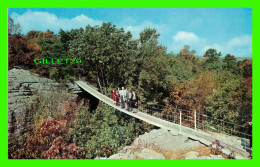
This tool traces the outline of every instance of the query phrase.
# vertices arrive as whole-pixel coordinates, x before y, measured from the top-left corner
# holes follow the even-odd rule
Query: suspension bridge
[[[81,81],[74,81],[79,86],[81,90],[87,92],[109,106],[114,108],[119,111],[141,120],[160,128],[169,130],[172,133],[178,135],[182,135],[194,140],[196,140],[208,146],[212,146],[216,148],[222,147],[221,151],[227,155],[231,155],[237,159],[248,159],[250,150],[247,145],[248,140],[232,135],[232,134],[238,134],[246,136],[250,136],[250,134],[243,133],[238,131],[234,129],[230,129],[230,133],[226,133],[227,131],[223,125],[226,123],[228,123],[234,127],[237,126],[243,127],[242,126],[235,124],[216,119],[213,120],[223,124],[221,126],[213,127],[198,120],[198,117],[205,117],[210,120],[212,118],[205,115],[196,114],[196,112],[190,113],[192,112],[184,111],[180,110],[179,113],[175,113],[176,116],[171,117],[167,119],[167,114],[161,114],[157,112],[158,108],[151,107],[147,106],[139,106],[137,112],[134,113],[114,104],[112,99],[105,95],[99,92],[96,88],[89,84],[85,82]],[[192,122],[191,126],[187,126],[187,122]],[[188,112],[188,114],[184,114],[184,112]],[[215,132],[209,131],[213,129]],[[217,132],[223,132],[224,133],[215,133]],[[219,129],[222,128],[222,131]]]

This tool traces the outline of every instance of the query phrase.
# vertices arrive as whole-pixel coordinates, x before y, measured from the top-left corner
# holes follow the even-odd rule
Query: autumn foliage
[[[68,145],[64,140],[65,136],[68,132],[68,128],[66,127],[67,121],[68,120],[57,120],[53,118],[52,119],[46,120],[41,123],[34,131],[32,136],[28,138],[28,141],[24,144],[24,148],[20,149],[22,150],[17,150],[17,152],[13,153],[12,158],[19,159],[23,158],[28,159],[42,158],[45,159],[70,159],[85,158],[85,152],[84,154],[85,149],[81,147],[77,147],[74,143],[72,143]]]
[[[85,148],[76,146],[75,143],[69,143],[66,141],[71,130],[71,124],[74,120],[74,116],[77,112],[77,104],[73,101],[66,101],[64,107],[64,112],[56,118],[51,118],[44,120],[38,125],[30,136],[26,140],[21,146],[16,146],[9,148],[9,153],[10,158],[19,159],[34,159],[38,158],[49,159],[72,159],[85,158]]]

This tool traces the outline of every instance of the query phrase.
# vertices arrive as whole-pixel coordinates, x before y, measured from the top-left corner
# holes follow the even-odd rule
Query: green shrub
[[[134,139],[145,132],[150,130],[152,127],[147,124],[130,117],[130,116],[120,113],[114,109],[103,104],[101,104],[92,114],[88,113],[83,113],[77,114],[74,126],[73,142],[78,146],[84,146],[87,151],[86,158],[94,158],[97,156],[108,157],[114,154],[120,150],[124,147],[131,144]]]

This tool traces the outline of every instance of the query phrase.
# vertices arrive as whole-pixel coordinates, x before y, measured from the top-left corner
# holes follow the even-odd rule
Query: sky
[[[159,41],[162,45],[167,47],[167,53],[172,52],[177,55],[184,45],[190,45],[191,49],[196,51],[196,55],[202,56],[209,47],[215,49],[224,56],[229,53],[237,57],[252,57],[252,8],[11,8],[9,11],[9,16],[13,19],[15,23],[19,23],[22,29],[22,33],[25,34],[32,30],[45,31],[48,29],[57,34],[60,29],[67,30],[75,29],[80,27],[84,28],[88,24],[92,26],[96,25],[100,25],[104,22],[111,22],[118,28],[124,28],[125,31],[130,31],[134,38],[138,38],[140,32],[146,28],[155,28],[160,34]]]

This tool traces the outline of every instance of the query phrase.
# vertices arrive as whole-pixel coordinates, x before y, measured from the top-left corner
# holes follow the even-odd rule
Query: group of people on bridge
[[[136,112],[136,108],[138,108],[138,104],[136,92],[130,89],[128,91],[127,87],[126,90],[123,86],[121,89],[119,87],[117,91],[113,90],[112,94],[113,96],[113,103],[118,106],[119,106],[120,104],[121,108],[125,108],[127,111]]]

